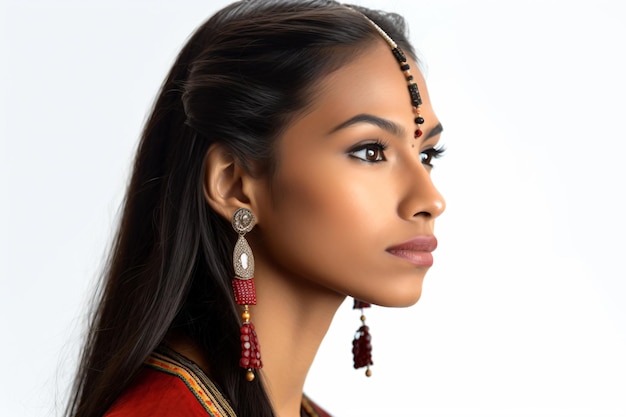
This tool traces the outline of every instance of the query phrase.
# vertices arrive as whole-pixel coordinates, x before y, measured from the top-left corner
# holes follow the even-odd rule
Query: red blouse
[[[106,417],[236,417],[233,409],[214,384],[195,363],[168,348],[161,348],[146,360],[145,364],[132,384],[112,406],[104,416]],[[302,409],[304,414],[310,417],[332,417],[308,398],[303,397]]]

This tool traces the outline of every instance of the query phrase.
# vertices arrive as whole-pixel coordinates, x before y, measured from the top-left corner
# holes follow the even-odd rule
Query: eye
[[[428,167],[433,167],[433,160],[439,158],[443,156],[446,148],[441,147],[439,148],[430,148],[423,151],[420,154],[422,164]]]
[[[363,161],[368,162],[376,162],[385,161],[386,159],[384,153],[385,148],[386,150],[386,145],[380,142],[376,142],[356,146],[349,151],[350,156]]]

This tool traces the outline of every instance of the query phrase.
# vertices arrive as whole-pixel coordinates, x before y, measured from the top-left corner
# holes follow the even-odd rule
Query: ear
[[[205,159],[205,169],[203,185],[205,198],[212,209],[230,221],[235,210],[241,207],[245,207],[254,211],[252,207],[253,199],[253,192],[255,181],[250,175],[237,161],[232,154],[226,147],[220,144],[214,143],[209,147]]]

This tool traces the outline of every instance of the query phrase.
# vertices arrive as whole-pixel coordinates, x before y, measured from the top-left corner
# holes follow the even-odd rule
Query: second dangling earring
[[[240,366],[247,370],[246,377],[248,381],[253,381],[255,377],[254,370],[262,368],[260,349],[257,335],[250,316],[249,305],[256,305],[256,293],[254,281],[254,259],[252,250],[244,236],[254,228],[255,220],[253,213],[248,208],[240,208],[235,211],[232,220],[232,226],[239,236],[234,248],[233,257],[233,263],[235,275],[232,282],[235,300],[237,304],[243,306],[242,323],[240,330],[241,350]]]
[[[366,318],[362,309],[371,307],[371,304],[355,299],[354,300],[353,309],[361,309],[361,325],[357,331],[356,331],[354,339],[352,343],[353,347],[352,349],[354,365],[355,370],[366,366],[365,376],[370,377],[371,375],[370,365],[373,365],[372,354],[371,336],[369,332],[369,328],[365,323]]]

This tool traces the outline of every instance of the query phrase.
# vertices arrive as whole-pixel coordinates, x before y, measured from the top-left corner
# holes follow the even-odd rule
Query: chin
[[[417,303],[421,297],[422,291],[422,278],[416,283],[414,277],[410,285],[386,285],[384,289],[377,289],[375,293],[365,294],[362,297],[364,298],[355,297],[370,303],[384,307],[408,307]]]
[[[406,293],[390,301],[386,306],[391,307],[409,307],[414,305],[418,302],[421,297],[421,288],[418,292],[414,293]]]

